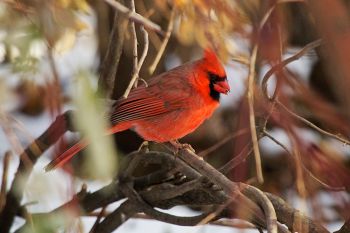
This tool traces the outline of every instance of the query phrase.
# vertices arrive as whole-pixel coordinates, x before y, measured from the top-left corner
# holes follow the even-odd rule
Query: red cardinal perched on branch
[[[148,141],[165,142],[179,139],[195,130],[205,120],[211,116],[214,111],[219,105],[220,93],[227,94],[230,90],[225,71],[215,53],[210,50],[205,50],[203,58],[199,60],[182,65],[150,79],[147,86],[143,85],[132,90],[126,99],[120,99],[113,105],[110,117],[112,126],[108,131],[108,135],[129,129],[133,129],[144,139]],[[83,139],[48,164],[46,168],[47,171],[63,165],[77,153],[88,145],[88,141]]]

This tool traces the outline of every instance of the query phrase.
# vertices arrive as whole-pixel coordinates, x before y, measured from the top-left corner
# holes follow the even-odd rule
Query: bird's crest
[[[204,59],[205,65],[208,71],[209,72],[213,73],[221,77],[226,77],[226,74],[224,68],[216,54],[211,48],[206,48],[204,51]]]

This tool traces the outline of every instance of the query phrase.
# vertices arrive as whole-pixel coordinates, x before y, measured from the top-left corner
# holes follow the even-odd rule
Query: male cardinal
[[[230,90],[225,71],[218,58],[212,50],[206,49],[202,59],[184,64],[150,79],[147,85],[139,86],[131,91],[128,97],[119,99],[113,106],[110,116],[111,126],[108,130],[108,135],[129,129],[133,129],[144,139],[148,141],[165,142],[179,139],[195,130],[205,120],[211,116],[214,111],[219,105],[220,93],[227,94]],[[88,141],[83,139],[50,162],[45,169],[50,170],[63,165],[77,153],[88,145]]]

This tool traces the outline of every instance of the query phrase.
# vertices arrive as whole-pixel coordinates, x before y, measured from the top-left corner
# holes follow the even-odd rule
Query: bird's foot
[[[138,149],[139,152],[143,151],[144,152],[149,152],[149,142],[147,141],[143,141],[139,148]]]
[[[170,141],[171,144],[176,147],[177,151],[176,150],[177,154],[176,152],[177,155],[178,151],[183,150],[189,150],[194,153],[195,153],[195,151],[193,147],[189,144],[186,143],[182,144],[177,140],[173,140],[175,141]]]

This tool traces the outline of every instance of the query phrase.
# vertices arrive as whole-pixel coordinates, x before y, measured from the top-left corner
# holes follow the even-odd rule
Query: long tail
[[[47,172],[62,166],[67,162],[75,155],[80,151],[89,145],[89,141],[86,139],[82,139],[67,150],[63,153],[58,156],[53,160],[45,167],[45,171]],[[131,123],[129,122],[125,122],[123,123],[119,123],[119,124],[112,127],[107,130],[106,135],[110,135],[127,129],[130,128]]]
[[[60,167],[64,165],[67,162],[75,155],[80,151],[86,147],[87,147],[89,143],[87,140],[83,139],[82,139],[67,150],[63,153],[58,156],[53,160],[45,167],[45,171],[47,172],[52,170],[58,167]]]

